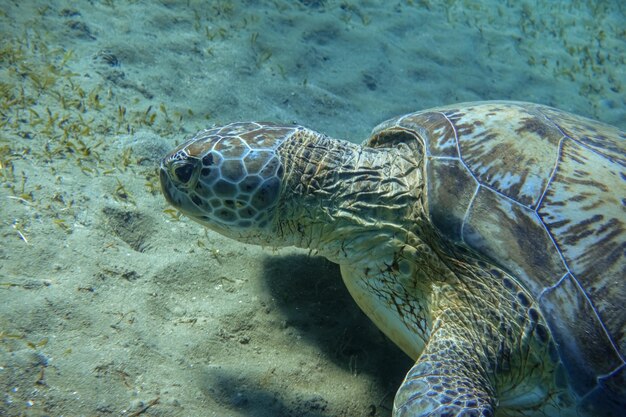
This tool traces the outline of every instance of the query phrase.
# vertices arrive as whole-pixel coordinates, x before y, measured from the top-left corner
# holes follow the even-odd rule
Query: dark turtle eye
[[[186,184],[191,178],[193,171],[193,166],[190,164],[187,163],[180,165],[174,169],[174,175],[176,176],[177,180],[184,184]]]

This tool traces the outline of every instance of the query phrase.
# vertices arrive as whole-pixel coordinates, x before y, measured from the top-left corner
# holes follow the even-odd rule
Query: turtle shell
[[[545,106],[518,102],[477,102],[432,109],[402,116],[379,124],[364,145],[371,147],[390,147],[401,142],[413,147],[424,160],[428,212],[432,222],[445,237],[471,248],[509,272],[534,296],[548,323],[574,392],[592,403],[608,396],[622,402],[626,395],[626,336],[625,332],[626,300],[626,134],[611,126]]]

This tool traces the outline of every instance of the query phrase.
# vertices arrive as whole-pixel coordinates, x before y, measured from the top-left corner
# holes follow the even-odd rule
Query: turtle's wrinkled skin
[[[160,172],[163,191],[168,201],[189,217],[222,234],[246,243],[311,248],[340,265],[344,282],[360,307],[394,342],[416,361],[396,395],[393,416],[622,416],[626,407],[626,319],[626,135],[613,127],[541,105],[512,102],[480,102],[432,109],[402,116],[380,124],[361,146],[327,137],[302,127],[259,123],[235,123],[200,132],[163,159]]]

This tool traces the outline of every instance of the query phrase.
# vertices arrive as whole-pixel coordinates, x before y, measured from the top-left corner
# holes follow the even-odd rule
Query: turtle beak
[[[170,191],[173,186],[171,183],[165,167],[162,163],[159,169],[159,175],[162,192],[166,199],[169,204],[174,205],[175,203],[173,199],[172,195]]]

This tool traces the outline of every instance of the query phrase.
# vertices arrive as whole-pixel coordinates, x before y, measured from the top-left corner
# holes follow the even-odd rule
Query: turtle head
[[[283,126],[266,123],[234,123],[225,126],[199,132],[191,139],[179,146],[162,160],[160,168],[160,179],[163,192],[168,202],[190,218],[226,236],[245,242],[261,244],[275,243],[272,238],[283,180],[284,168],[279,152],[280,146],[303,127]]]
[[[329,259],[345,259],[345,242],[355,244],[355,235],[365,242],[371,240],[368,230],[377,236],[396,233],[405,227],[399,220],[413,218],[408,215],[421,195],[413,184],[419,184],[419,171],[402,146],[392,153],[392,149],[363,147],[347,141],[334,139],[301,126],[251,122],[230,124],[202,131],[175,149],[162,160],[159,171],[162,190],[168,202],[193,220],[223,235],[245,243],[273,246],[293,246],[316,249]]]

